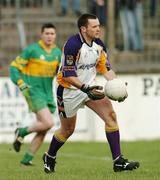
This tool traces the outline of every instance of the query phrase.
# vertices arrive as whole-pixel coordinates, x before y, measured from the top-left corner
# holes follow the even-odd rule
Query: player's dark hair
[[[42,25],[41,32],[43,32],[45,28],[51,28],[56,29],[55,25],[54,25],[51,23],[46,23]]]
[[[79,31],[82,26],[87,26],[88,24],[88,19],[97,19],[97,16],[93,14],[85,13],[86,14],[82,14],[79,18],[77,22],[77,24],[79,29]]]

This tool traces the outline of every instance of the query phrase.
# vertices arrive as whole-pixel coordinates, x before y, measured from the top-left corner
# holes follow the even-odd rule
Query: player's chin
[[[51,46],[53,43],[53,41],[48,41],[47,44],[49,46]]]
[[[100,35],[99,34],[95,34],[95,38],[100,38]]]

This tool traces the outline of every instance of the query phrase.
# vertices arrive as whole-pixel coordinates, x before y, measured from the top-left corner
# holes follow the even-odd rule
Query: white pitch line
[[[90,156],[79,153],[58,153],[58,156],[74,158],[76,157],[79,158],[92,160],[107,161],[111,161],[112,159],[111,158],[107,156],[103,157],[99,157],[92,155],[94,156]],[[17,154],[14,150],[13,147],[10,147],[8,148],[4,150],[5,149],[0,149],[0,153],[6,153],[7,151],[7,149],[10,153]],[[37,154],[39,154],[38,152]]]
[[[76,157],[79,158],[92,160],[107,161],[113,160],[111,158],[107,156],[103,157],[99,157],[92,155],[94,156],[90,156],[79,153],[58,153],[58,156],[66,157],[73,158],[71,157],[76,158]],[[3,150],[5,149],[0,149],[0,153],[6,153],[7,151],[7,149],[10,153],[17,154],[14,150],[13,147],[8,147],[10,148]]]
[[[77,153],[59,153],[59,156],[68,157],[72,157],[76,158],[74,157],[80,158],[92,160],[109,161],[112,160],[111,158],[106,156],[104,157],[98,157],[85,155]]]

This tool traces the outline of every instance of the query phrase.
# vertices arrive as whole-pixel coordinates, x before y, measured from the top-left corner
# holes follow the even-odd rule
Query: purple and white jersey
[[[57,82],[61,85],[66,88],[71,88],[73,87],[62,78],[64,77],[68,77],[73,76],[78,77],[79,80],[83,83],[88,84],[92,84],[96,76],[97,72],[103,74],[110,70],[110,64],[107,58],[106,49],[105,45],[103,43],[100,39],[96,39],[92,42],[91,46],[86,43],[80,33],[75,35],[70,38],[69,39],[64,46],[62,57],[62,62],[60,71],[57,77]]]

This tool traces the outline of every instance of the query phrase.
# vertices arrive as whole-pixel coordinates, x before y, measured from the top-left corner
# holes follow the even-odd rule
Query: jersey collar
[[[53,43],[51,46],[51,49],[48,49],[42,40],[39,40],[38,43],[47,53],[49,53],[53,50],[52,49],[56,47],[56,44]]]
[[[85,39],[79,31],[79,36],[82,43],[86,43],[89,47],[92,47],[94,41],[92,39],[91,45],[88,44]]]

